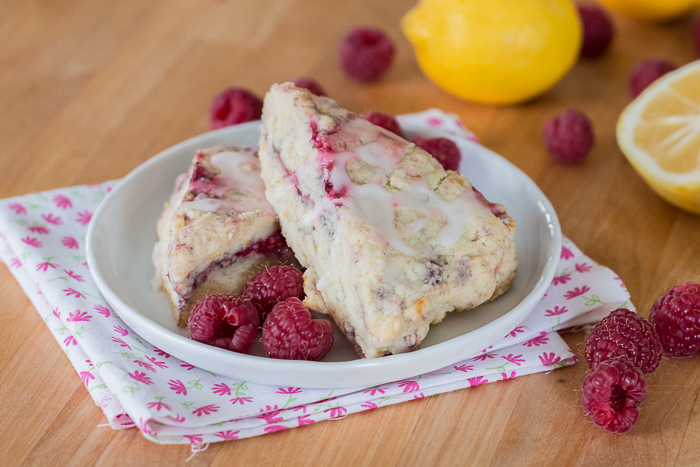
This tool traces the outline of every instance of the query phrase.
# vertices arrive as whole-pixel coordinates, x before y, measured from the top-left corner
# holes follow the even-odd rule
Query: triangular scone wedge
[[[157,229],[159,240],[154,249],[154,262],[156,269],[154,286],[163,288],[168,293],[178,326],[186,326],[192,306],[204,296],[217,293],[239,294],[250,277],[268,265],[293,262],[293,254],[284,241],[273,209],[265,198],[263,182],[260,178],[260,165],[255,148],[215,147],[197,152],[187,173],[178,178],[173,194],[158,222]]]
[[[285,238],[306,270],[305,277],[306,305],[313,310],[330,315],[363,357],[376,357],[415,349],[425,337],[431,324],[439,323],[447,312],[472,308],[504,292],[513,280],[517,264],[513,239],[515,224],[501,205],[488,203],[463,175],[445,170],[433,157],[411,143],[366,121],[359,115],[338,107],[331,99],[316,96],[289,83],[273,86],[265,97],[260,142],[260,158],[267,197],[277,212]]]

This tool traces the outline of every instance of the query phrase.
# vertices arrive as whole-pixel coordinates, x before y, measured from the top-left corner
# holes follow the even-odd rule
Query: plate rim
[[[376,367],[399,366],[418,360],[430,360],[436,354],[442,354],[446,347],[456,346],[474,332],[484,333],[510,319],[526,308],[530,311],[544,295],[556,272],[562,241],[561,227],[554,207],[536,183],[523,171],[507,159],[486,147],[464,138],[460,141],[507,164],[530,184],[529,190],[534,190],[534,195],[550,229],[550,242],[547,254],[547,260],[538,282],[518,304],[501,316],[469,332],[415,351],[373,359],[359,358],[353,360],[336,362],[323,362],[278,360],[252,355],[235,353],[197,342],[169,330],[127,303],[110,286],[103,273],[103,266],[97,258],[95,248],[98,227],[106,212],[119,196],[140,173],[164,159],[176,154],[181,148],[197,141],[229,133],[244,133],[252,129],[259,130],[260,120],[202,133],[187,139],[165,149],[140,164],[119,181],[96,209],[86,235],[86,253],[89,270],[100,291],[119,317],[132,328],[147,328],[178,345],[178,355],[189,350],[210,352],[216,357],[220,356],[224,359],[236,359],[246,366],[256,365],[294,367],[300,371],[325,367],[329,370],[341,371],[354,370],[359,371]],[[305,387],[338,387],[336,384]],[[452,363],[450,361],[434,368],[436,370]],[[172,354],[183,361],[188,360]],[[525,317],[522,316],[513,327]]]

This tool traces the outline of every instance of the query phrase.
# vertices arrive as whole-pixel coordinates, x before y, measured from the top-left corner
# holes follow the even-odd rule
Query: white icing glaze
[[[396,169],[410,143],[389,132],[381,130],[363,119],[356,119],[342,127],[339,132],[329,137],[334,147],[349,147],[345,151],[334,153],[319,152],[316,159],[303,165],[295,172],[297,179],[301,180],[313,173],[318,173],[325,167],[332,166],[328,179],[333,186],[333,192],[343,194],[338,198],[327,196],[317,202],[302,218],[302,225],[308,228],[325,211],[334,205],[344,205],[354,218],[366,223],[375,239],[409,255],[415,255],[415,251],[405,243],[401,233],[394,224],[396,208],[404,208],[421,212],[425,217],[409,224],[411,229],[419,230],[424,228],[429,219],[444,213],[448,221],[439,231],[436,240],[449,249],[458,241],[468,223],[478,216],[491,212],[476,199],[472,190],[467,189],[454,203],[445,201],[429,188],[424,178],[419,178],[401,191],[391,192],[382,186],[388,174]],[[359,158],[377,168],[370,182],[358,186],[351,180],[345,169],[345,163],[352,158]],[[276,190],[274,197],[279,196],[279,191],[288,189],[290,178]],[[365,144],[355,147],[358,141],[369,141]]]
[[[210,162],[220,170],[220,174],[216,175],[211,183],[226,190],[236,190],[241,193],[241,199],[237,200],[210,198],[202,198],[183,203],[181,207],[182,211],[186,212],[193,209],[205,212],[216,212],[220,210],[230,211],[234,210],[240,213],[252,211],[263,211],[274,215],[274,210],[265,197],[265,187],[260,175],[260,160],[249,152],[223,151],[213,155]]]

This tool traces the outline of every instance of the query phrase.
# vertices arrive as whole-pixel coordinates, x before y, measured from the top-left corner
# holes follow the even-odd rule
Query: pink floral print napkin
[[[556,275],[542,301],[525,320],[504,338],[475,357],[430,373],[373,387],[338,388],[334,390],[268,386],[221,376],[195,367],[168,354],[148,343],[125,325],[102,297],[88,270],[85,253],[85,235],[93,212],[116,182],[108,182],[97,185],[76,187],[26,195],[0,201],[0,256],[32,302],[97,404],[113,428],[137,427],[146,438],[158,443],[189,443],[195,445],[229,439],[240,439],[309,424],[445,392],[554,369],[575,363],[578,359],[555,331],[596,321],[618,306],[633,308],[627,291],[615,273],[589,259],[569,240],[565,239]],[[463,137],[470,137],[456,117],[433,110],[401,117],[401,124],[418,124]]]

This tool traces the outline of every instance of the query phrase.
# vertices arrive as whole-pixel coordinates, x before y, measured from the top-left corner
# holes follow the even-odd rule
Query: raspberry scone
[[[239,294],[247,280],[265,265],[293,261],[293,254],[286,244],[273,209],[265,198],[264,185],[260,177],[260,164],[255,150],[251,148],[215,147],[198,151],[188,172],[178,177],[174,192],[157,224],[158,241],[154,249],[154,262],[156,269],[155,286],[160,286],[168,293],[178,326],[186,326],[192,306],[204,296],[219,293]]]
[[[515,224],[501,205],[487,202],[465,177],[454,171],[447,171],[428,153],[394,134],[370,123],[359,115],[338,107],[331,99],[316,96],[289,83],[273,86],[265,97],[261,131],[260,158],[267,197],[278,215],[284,236],[306,270],[304,278],[306,297],[304,304],[314,311],[330,314],[361,356],[369,358],[404,352],[417,348],[432,324],[441,322],[448,311],[470,309],[503,293],[514,279],[517,264],[513,239]]]

